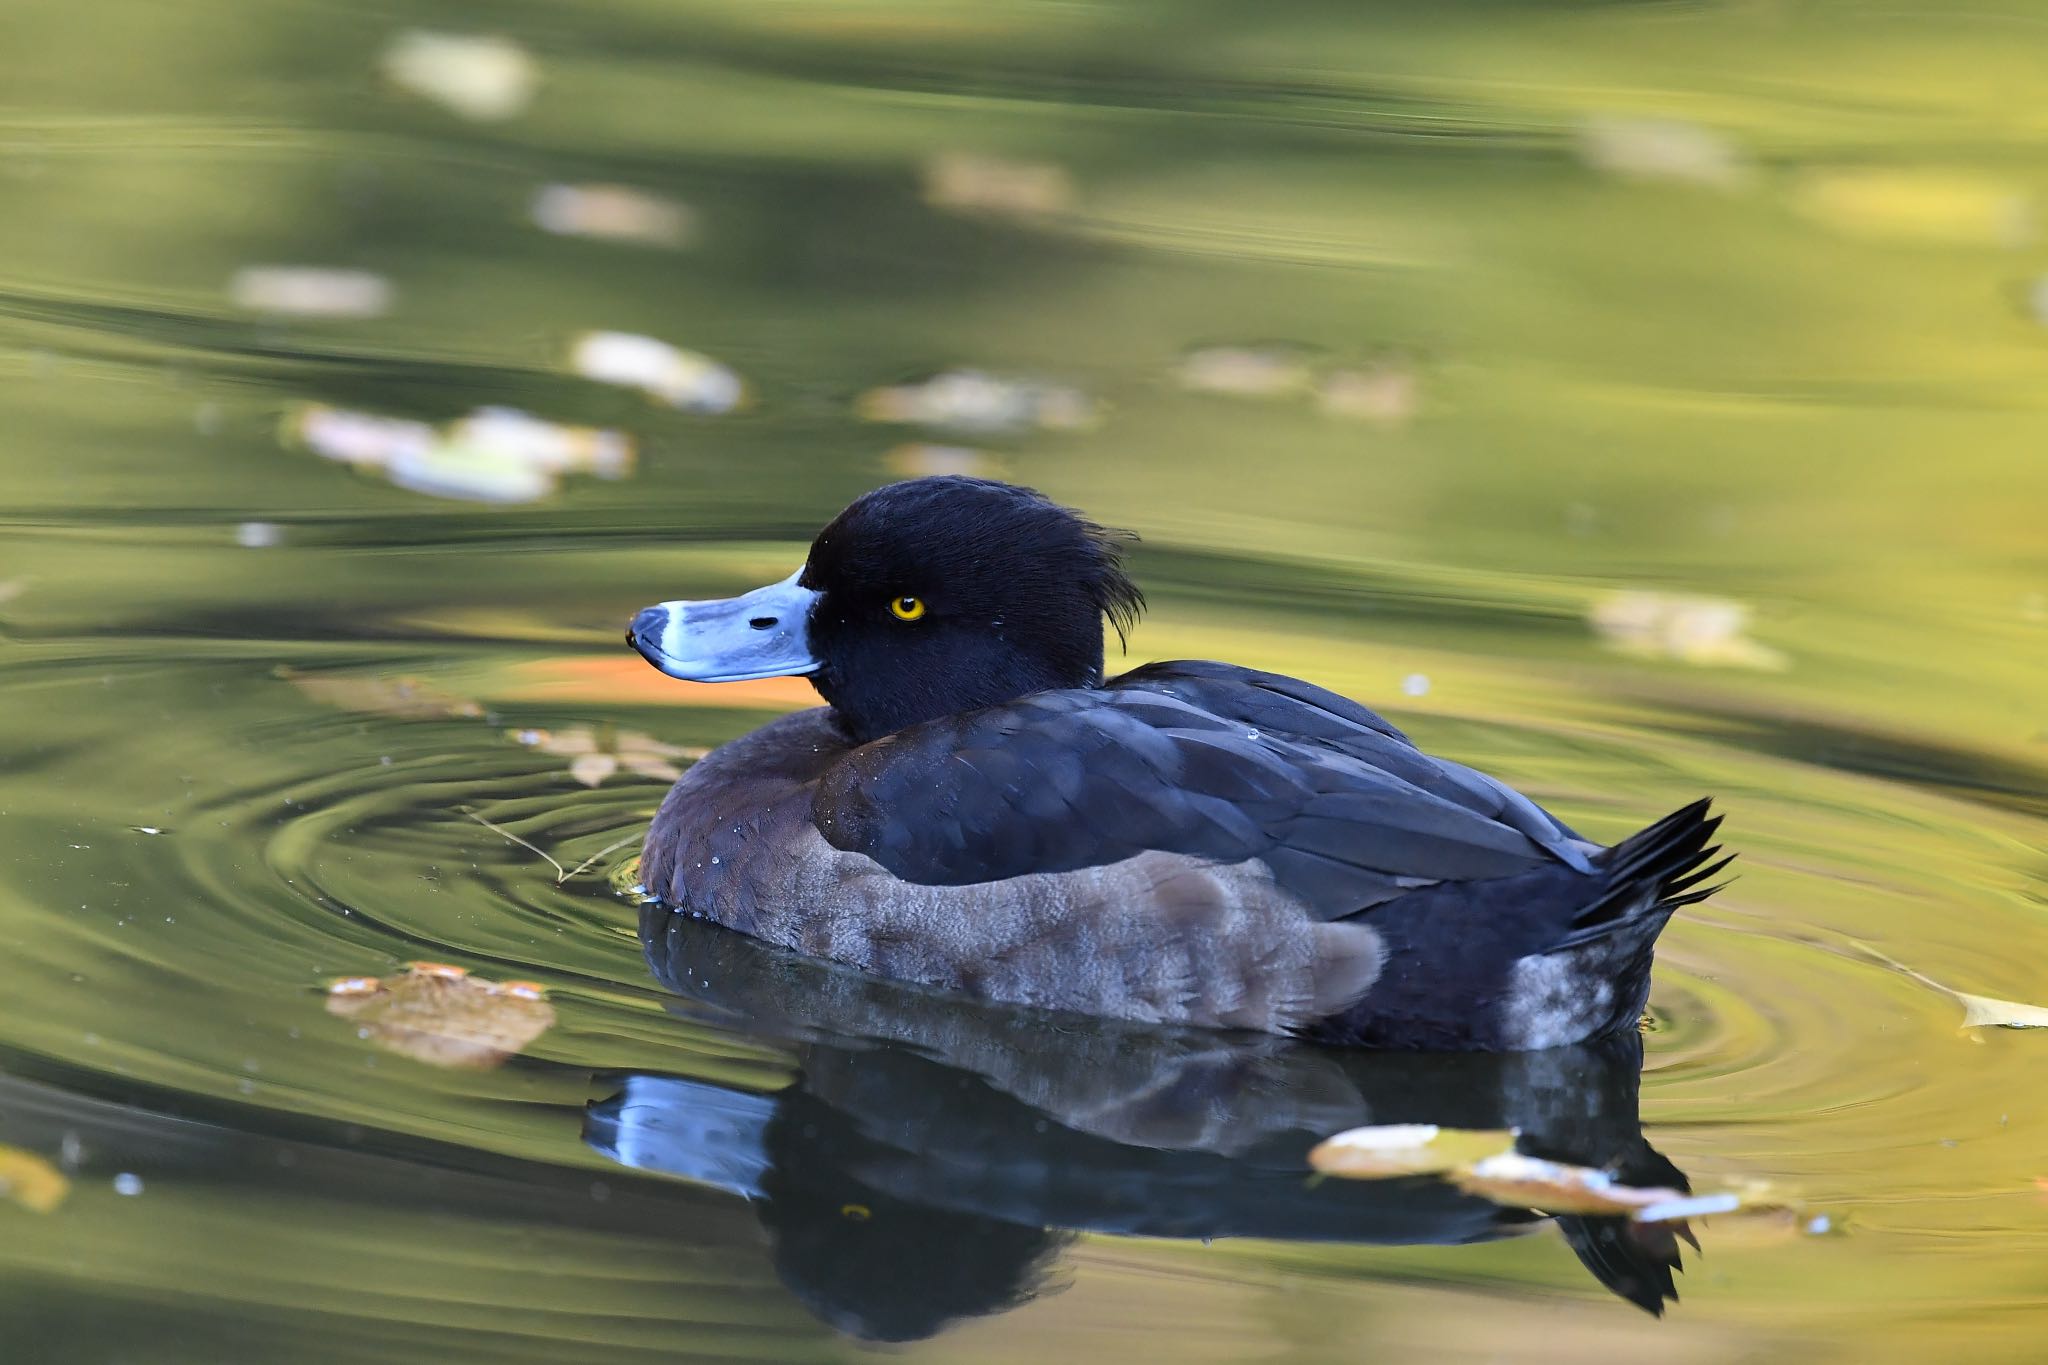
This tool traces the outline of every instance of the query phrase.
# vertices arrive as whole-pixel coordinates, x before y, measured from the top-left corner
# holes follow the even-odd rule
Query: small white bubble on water
[[[261,521],[242,522],[236,528],[235,539],[238,546],[254,549],[273,548],[283,541],[283,529],[276,523]]]
[[[1428,694],[1431,688],[1431,682],[1427,674],[1413,673],[1406,676],[1401,683],[1401,689],[1406,696],[1420,697]]]
[[[123,1196],[137,1196],[144,1192],[144,1181],[137,1175],[128,1171],[115,1175],[112,1184],[116,1193]]]

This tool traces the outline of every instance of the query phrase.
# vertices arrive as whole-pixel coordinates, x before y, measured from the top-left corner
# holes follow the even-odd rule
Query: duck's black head
[[[639,613],[627,640],[658,668],[675,677],[714,682],[807,673],[854,740],[865,741],[928,720],[1050,689],[1095,686],[1102,680],[1104,616],[1122,635],[1135,621],[1144,600],[1119,563],[1122,539],[1030,489],[976,478],[934,477],[887,485],[856,500],[818,535],[801,570],[780,583],[725,601],[668,602]]]

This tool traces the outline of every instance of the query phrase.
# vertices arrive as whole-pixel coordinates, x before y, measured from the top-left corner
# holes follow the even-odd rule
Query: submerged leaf
[[[412,963],[402,975],[387,979],[356,977],[335,982],[328,988],[327,1012],[357,1022],[360,1035],[383,1048],[435,1066],[484,1069],[502,1064],[552,1027],[557,1018],[540,985],[523,981],[495,983],[474,977],[461,968],[431,963]]]
[[[47,1213],[56,1208],[69,1193],[70,1182],[53,1164],[37,1154],[18,1148],[0,1145],[0,1197],[7,1198],[34,1212]]]
[[[1358,1179],[1374,1179],[1451,1171],[1490,1156],[1511,1151],[1516,1135],[1512,1130],[1472,1130],[1444,1129],[1430,1123],[1358,1127],[1331,1137],[1309,1152],[1309,1164],[1320,1173]]]
[[[347,673],[307,674],[282,666],[275,673],[313,700],[348,711],[385,715],[406,719],[478,718],[485,713],[476,701],[447,694],[413,678]]]

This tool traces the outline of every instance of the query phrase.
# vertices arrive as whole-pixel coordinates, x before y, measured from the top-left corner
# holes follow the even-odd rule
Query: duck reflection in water
[[[1478,1243],[1535,1231],[1551,1221],[1587,1269],[1613,1293],[1654,1314],[1672,1299],[1684,1226],[1503,1208],[1431,1176],[1362,1181],[1313,1178],[1305,1156],[1320,1139],[1361,1124],[1432,1123],[1450,1128],[1519,1129],[1518,1151],[1608,1170],[1627,1184],[1686,1188],[1686,1177],[1644,1140],[1637,1111],[1642,1042],[1634,1033],[1570,1047],[1516,1054],[1381,1053],[1322,1049],[1275,1038],[1150,1027],[961,1001],[804,959],[652,904],[642,912],[642,939],[655,974],[693,1013],[789,1048],[801,1073],[785,1090],[765,1095],[681,1077],[634,1073],[586,1115],[585,1141],[619,1163],[717,1185],[755,1201],[780,1277],[812,1313],[840,1332],[877,1342],[925,1339],[959,1319],[1014,1309],[1040,1292],[1062,1248],[1076,1233],[1401,1245]]]

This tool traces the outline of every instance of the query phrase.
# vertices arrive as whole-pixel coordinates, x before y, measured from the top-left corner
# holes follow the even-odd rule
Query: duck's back
[[[1532,1046],[1513,1020],[1520,962],[1593,945],[1607,953],[1663,894],[1662,881],[1616,888],[1589,846],[1527,800],[1479,773],[1427,756],[1372,711],[1306,683],[1218,663],[1149,665],[1097,689],[1053,691],[924,724],[860,747],[847,745],[823,710],[787,717],[713,754],[678,782],[651,829],[642,874],[668,903],[796,949],[892,977],[1022,1003],[1137,1019],[1282,1030],[1322,1025],[1356,1040],[1442,1046]],[[1535,1032],[1603,1031],[1640,1003],[1631,980],[1598,1008],[1563,1017],[1554,998]]]

